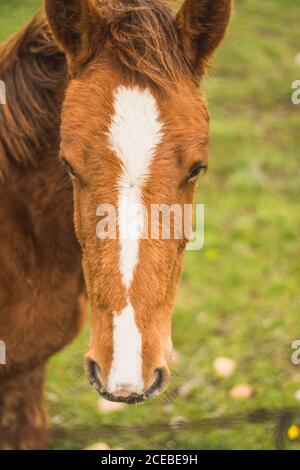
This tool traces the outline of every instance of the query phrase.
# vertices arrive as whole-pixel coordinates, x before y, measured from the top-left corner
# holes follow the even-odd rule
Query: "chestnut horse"
[[[45,0],[45,12],[37,15],[29,25],[0,47],[0,79],[6,83],[7,103],[0,106],[0,319],[0,339],[6,344],[6,365],[0,365],[0,448],[34,449],[44,447],[48,427],[43,395],[43,386],[47,359],[74,338],[83,322],[85,291],[91,306],[91,335],[86,359],[86,370],[91,384],[108,400],[136,403],[163,391],[168,383],[171,352],[171,314],[182,264],[182,256],[187,241],[186,236],[154,239],[142,236],[144,224],[144,208],[149,211],[153,204],[192,204],[197,177],[207,165],[209,125],[206,105],[198,87],[210,57],[223,38],[230,15],[231,0],[186,0],[176,16],[163,0]],[[117,237],[98,237],[99,208],[103,203],[116,208]],[[136,229],[135,237],[120,236],[129,219],[125,207],[135,207]]]

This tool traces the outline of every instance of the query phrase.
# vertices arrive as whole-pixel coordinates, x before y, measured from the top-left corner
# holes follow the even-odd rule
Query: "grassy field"
[[[204,86],[212,119],[210,171],[199,184],[198,200],[206,205],[205,247],[202,251],[187,253],[174,316],[174,343],[178,354],[171,390],[166,396],[148,403],[108,413],[99,412],[99,399],[88,383],[82,369],[82,356],[86,350],[87,328],[73,344],[50,361],[47,394],[53,425],[53,434],[50,445],[54,449],[70,449],[83,448],[98,442],[105,442],[111,447],[129,449],[274,449],[275,423],[250,424],[243,419],[231,426],[220,427],[219,421],[201,426],[198,421],[249,412],[261,408],[297,407],[296,393],[300,388],[300,367],[291,364],[291,343],[300,337],[300,307],[299,284],[300,277],[299,228],[300,217],[299,204],[300,173],[299,162],[300,106],[291,105],[291,83],[300,77],[300,67],[294,60],[300,49],[300,5],[294,0],[237,0],[234,16],[228,37]],[[0,35],[2,39],[15,31],[30,17],[40,4],[39,0],[0,0]],[[214,360],[221,356],[229,357],[236,362],[235,371],[227,378],[217,378],[213,366]],[[251,397],[243,400],[232,397],[231,389],[239,384],[248,384],[253,392]],[[287,448],[300,449],[300,440],[290,441]],[[180,421],[185,425],[178,429],[168,424]],[[293,420],[300,425],[300,415]]]

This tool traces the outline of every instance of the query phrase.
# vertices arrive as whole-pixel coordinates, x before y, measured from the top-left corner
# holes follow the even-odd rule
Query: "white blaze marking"
[[[120,314],[114,316],[114,356],[108,382],[108,390],[112,392],[123,389],[137,393],[142,393],[144,385],[142,375],[142,366],[141,357],[142,341],[141,336],[136,324],[134,311],[130,302]]]
[[[142,234],[144,219],[142,207],[142,186],[149,176],[149,170],[156,149],[162,138],[161,125],[155,99],[148,90],[141,90],[137,88],[127,88],[122,86],[117,89],[115,97],[115,112],[110,129],[109,136],[111,146],[122,163],[123,173],[119,180],[119,228],[121,244],[121,271],[125,286],[129,289],[138,259],[139,240]]]
[[[121,244],[120,259],[120,268],[124,284],[128,290],[132,281],[135,268],[138,262],[139,242],[143,232],[144,224],[144,220],[143,207],[141,199],[140,189],[136,186],[130,187],[125,186],[120,188],[120,191],[118,209],[118,215],[119,235]]]
[[[142,193],[143,187],[149,176],[149,170],[157,147],[162,139],[162,126],[159,120],[159,114],[154,96],[147,90],[142,90],[136,87],[130,89],[120,85],[115,94],[115,111],[109,132],[110,146],[122,163],[122,174],[119,180],[118,220],[120,243],[120,269],[125,287],[129,290],[138,261],[139,253],[139,242],[143,232],[144,224],[144,210],[142,202]],[[134,311],[128,299],[128,305],[122,312],[114,316],[114,350],[113,363],[109,378],[109,387],[110,391],[122,388],[129,389],[139,394],[143,390],[141,347],[141,335],[136,325]]]

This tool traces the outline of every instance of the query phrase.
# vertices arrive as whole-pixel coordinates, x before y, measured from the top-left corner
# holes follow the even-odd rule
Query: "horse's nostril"
[[[155,379],[153,383],[147,390],[145,393],[145,396],[148,397],[158,391],[160,391],[165,381],[166,375],[163,368],[158,368],[154,371],[155,377]]]
[[[86,369],[89,381],[91,385],[99,391],[101,391],[102,387],[102,385],[100,379],[100,366],[94,361],[90,359],[89,358],[86,362]]]

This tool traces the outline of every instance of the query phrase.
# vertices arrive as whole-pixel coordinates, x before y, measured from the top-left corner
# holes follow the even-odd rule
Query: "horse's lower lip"
[[[162,384],[163,380],[163,375],[161,369],[156,369],[156,378],[152,385],[142,394],[133,393],[127,397],[115,395],[108,392],[103,385],[100,380],[99,375],[100,369],[97,363],[89,359],[87,369],[88,377],[91,385],[95,388],[102,397],[109,401],[116,402],[120,402],[130,404],[140,403],[143,402],[152,396],[159,389]],[[97,379],[94,378],[97,377]]]
[[[114,402],[119,402],[128,404],[132,404],[141,403],[145,401],[146,399],[147,398],[142,395],[132,394],[128,397],[116,396],[106,391],[102,392],[99,392],[102,397],[109,401]]]

